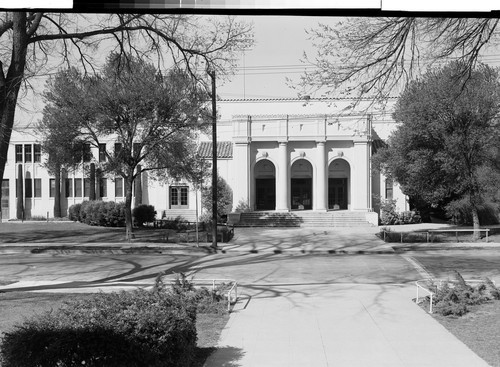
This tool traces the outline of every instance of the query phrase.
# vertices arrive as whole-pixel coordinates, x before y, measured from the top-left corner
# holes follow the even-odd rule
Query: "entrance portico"
[[[234,188],[234,202],[246,200],[252,210],[274,210],[278,211],[307,210],[321,211],[334,210],[371,211],[371,176],[370,172],[371,144],[370,125],[369,121],[352,121],[332,124],[326,116],[274,116],[234,117],[234,159],[237,164],[238,177],[242,178]]]

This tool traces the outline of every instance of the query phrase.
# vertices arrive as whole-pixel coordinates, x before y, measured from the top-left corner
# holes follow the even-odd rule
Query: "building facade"
[[[322,212],[337,210],[364,212],[371,223],[377,223],[378,199],[396,199],[400,211],[408,210],[406,199],[394,184],[372,169],[371,158],[395,125],[391,120],[378,120],[370,114],[344,115],[338,113],[339,107],[322,104],[306,104],[298,100],[260,101],[243,101],[220,102],[220,118],[218,122],[218,171],[233,190],[233,208],[244,205],[255,211],[311,211]],[[20,176],[23,184],[22,195],[25,218],[53,216],[55,179],[43,165],[44,159],[35,129],[26,127],[13,132],[3,181],[1,206],[3,219],[14,219],[17,215],[18,191],[16,183]],[[202,212],[199,188],[186,181],[156,181],[145,173],[141,176],[142,202],[155,206],[159,217],[173,218],[181,216],[188,220],[195,220]],[[61,208],[64,216],[69,206],[89,199],[88,168],[77,171],[65,173],[61,186]],[[98,198],[107,201],[124,201],[123,178],[107,176],[95,182]],[[199,138],[199,154],[202,159],[211,159],[213,149],[209,136]],[[103,158],[100,148],[112,150],[115,143],[111,137],[105,147],[91,148],[91,157],[84,165],[89,165],[92,161],[99,163]]]

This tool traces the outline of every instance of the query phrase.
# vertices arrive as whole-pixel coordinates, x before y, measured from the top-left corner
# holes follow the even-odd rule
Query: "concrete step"
[[[240,221],[236,226],[247,227],[276,227],[278,226],[289,227],[367,227],[372,225],[367,222],[365,213],[359,212],[349,212],[345,211],[339,212],[333,212],[254,212],[242,213]]]

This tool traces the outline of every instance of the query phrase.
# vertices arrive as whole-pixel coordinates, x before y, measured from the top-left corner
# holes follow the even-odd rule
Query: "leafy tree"
[[[430,70],[421,78],[410,83],[398,99],[393,117],[399,125],[390,138],[388,148],[381,149],[375,160],[385,173],[393,177],[400,185],[405,194],[431,205],[436,206],[464,201],[468,204],[475,229],[480,227],[478,212],[486,198],[499,191],[498,181],[500,170],[498,161],[500,149],[500,132],[498,124],[500,85],[498,71],[481,64],[471,71],[470,75],[457,76],[457,71],[464,67],[457,62],[453,62],[441,69]],[[465,77],[471,82],[462,88]]]
[[[304,61],[315,66],[311,71],[304,74],[300,84],[305,95],[320,91],[327,95],[334,93],[337,98],[339,93],[356,98],[354,104],[358,104],[363,97],[384,101],[396,91],[403,90],[406,84],[418,76],[430,66],[447,62],[452,58],[460,62],[459,76],[470,75],[483,51],[490,46],[494,46],[499,39],[498,18],[458,18],[442,17],[438,18],[410,17],[360,17],[337,21],[333,24],[320,23],[317,28],[307,31],[317,51],[316,56],[306,55]],[[468,82],[468,78],[461,78],[462,83]]]
[[[43,76],[51,69],[59,67],[63,64],[72,65],[79,63],[86,72],[94,71],[100,46],[123,55],[127,52],[142,58],[148,57],[158,64],[174,64],[187,69],[192,76],[201,82],[203,78],[199,75],[202,64],[209,65],[221,77],[229,74],[235,64],[240,51],[253,43],[252,37],[248,37],[252,30],[252,26],[229,17],[199,17],[183,14],[94,14],[54,13],[30,11],[17,11],[0,13],[0,180],[3,178],[11,134],[13,129],[18,98],[21,88],[30,87],[30,77]]]
[[[227,183],[222,177],[218,175],[217,178],[217,218],[218,222],[222,221],[222,216],[226,215],[231,212],[233,200],[233,196],[231,187]],[[202,207],[205,209],[207,218],[212,218],[212,186],[202,187],[202,194],[201,198],[202,202]]]
[[[203,119],[211,114],[205,108],[207,96],[203,89],[193,83],[192,79],[184,72],[174,68],[164,76],[159,73],[154,66],[134,57],[111,54],[101,74],[93,76],[82,74],[74,68],[60,72],[48,82],[44,95],[46,102],[43,119],[40,123],[40,129],[46,140],[57,145],[59,150],[63,151],[62,157],[70,157],[75,146],[84,146],[88,144],[96,148],[111,138],[115,140],[115,151],[106,150],[106,163],[95,162],[103,172],[123,178],[125,194],[126,236],[129,240],[132,236],[132,188],[136,177],[140,174],[137,166],[141,165],[141,172],[150,171],[162,171],[162,176],[167,172],[170,177],[189,177],[194,174],[191,162],[195,153],[195,133],[203,125]]]

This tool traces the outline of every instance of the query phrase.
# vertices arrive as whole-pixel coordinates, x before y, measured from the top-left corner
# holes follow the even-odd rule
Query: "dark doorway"
[[[347,202],[348,194],[347,189],[348,187],[347,182],[347,178],[329,178],[328,193],[328,208],[331,209],[347,210],[348,207]]]
[[[308,210],[312,209],[312,178],[291,178],[291,209],[301,209]]]
[[[261,179],[256,179],[256,210],[275,210],[276,202],[275,191],[276,193],[275,186],[275,178],[263,178]]]

